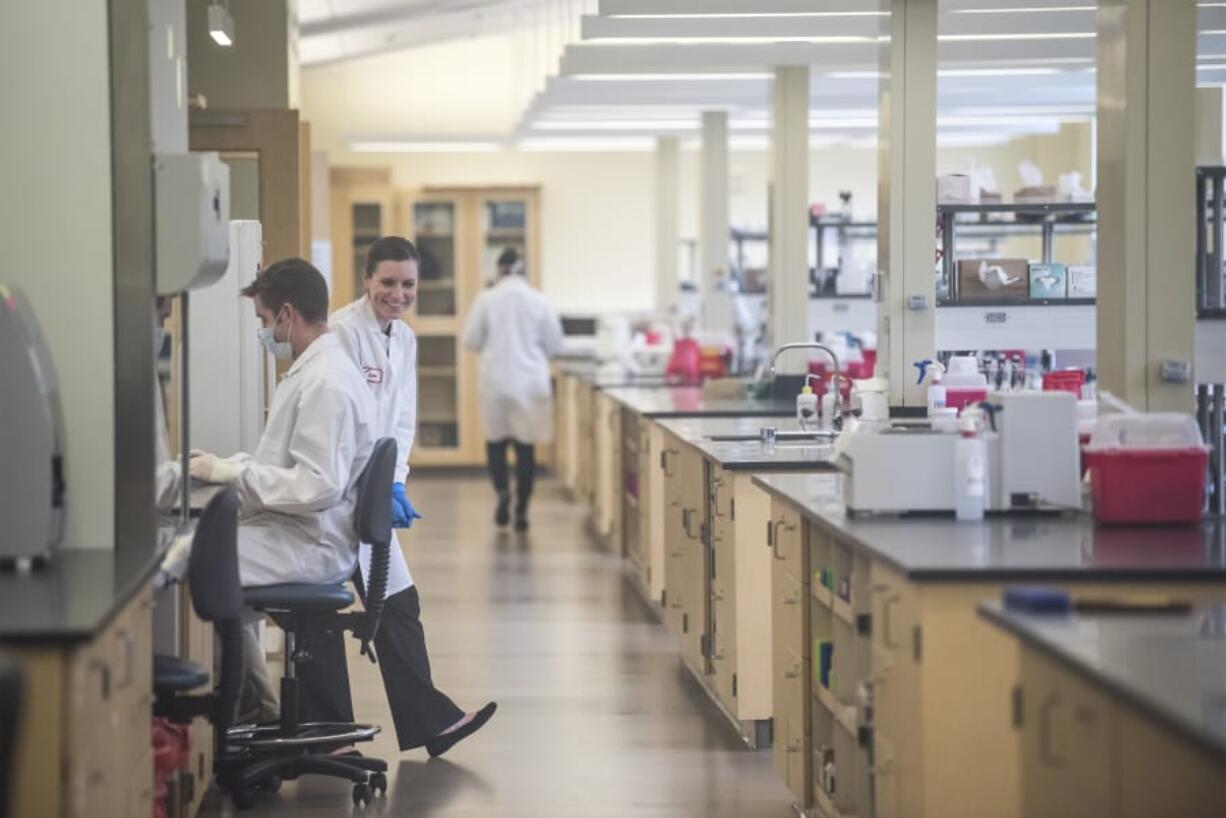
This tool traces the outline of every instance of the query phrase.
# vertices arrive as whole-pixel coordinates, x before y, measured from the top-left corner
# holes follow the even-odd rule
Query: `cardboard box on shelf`
[[[1069,298],[1096,298],[1096,266],[1069,266],[1067,270],[1067,292]]]
[[[964,204],[971,203],[971,181],[969,176],[964,174],[947,174],[937,177],[937,203],[954,204]]]
[[[960,299],[966,301],[1003,299],[1010,300],[1026,300],[1029,292],[1028,276],[1029,262],[1025,259],[994,259],[973,258],[958,260],[957,267]]]
[[[1061,201],[1057,189],[1054,185],[1037,185],[1018,189],[1013,196],[1014,203],[1018,204],[1037,203],[1049,203]]]
[[[1029,265],[1029,294],[1032,299],[1062,299],[1067,298],[1067,270],[1066,265],[1059,263],[1043,263]]]

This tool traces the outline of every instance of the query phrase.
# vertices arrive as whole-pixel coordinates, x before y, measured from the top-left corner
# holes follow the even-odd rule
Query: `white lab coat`
[[[356,559],[354,516],[358,479],[369,460],[377,434],[373,397],[335,335],[328,333],[315,340],[290,367],[275,391],[263,434],[254,454],[240,453],[228,459],[238,469],[234,484],[240,505],[238,544],[241,582],[246,586],[291,582],[340,583],[350,578]]]
[[[393,437],[397,444],[396,482],[404,482],[409,472],[408,459],[415,437],[417,396],[416,371],[417,342],[411,328],[401,320],[393,322],[390,338],[382,332],[367,295],[331,314],[329,326],[351,360],[357,365],[375,400],[376,410],[374,429],[376,438]],[[412,588],[413,582],[403,552],[394,542],[390,554],[387,596]],[[364,580],[369,581],[370,546],[364,543],[359,550],[359,560]]]
[[[544,297],[520,275],[506,275],[474,300],[465,328],[464,341],[467,346],[481,355],[479,390],[480,408],[488,441],[513,439],[522,443],[545,443],[553,438],[553,415],[549,360],[561,352],[563,338],[559,317]]]

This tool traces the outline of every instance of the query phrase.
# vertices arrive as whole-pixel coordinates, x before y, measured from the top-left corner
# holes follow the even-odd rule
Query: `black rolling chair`
[[[0,818],[7,818],[10,814],[11,791],[10,786],[13,765],[15,760],[13,751],[15,743],[22,702],[23,683],[20,671],[16,664],[7,658],[0,656]]]
[[[214,725],[215,767],[220,769],[226,748],[222,738],[234,722],[244,675],[241,616],[243,603],[237,555],[238,502],[233,488],[225,488],[212,498],[199,518],[194,534],[187,575],[192,605],[201,620],[213,623],[219,637],[221,653],[220,670],[217,683],[212,691],[203,695],[190,695],[209,682],[209,671],[189,661],[171,656],[155,655],[153,668],[154,714],[178,724],[187,724],[197,717],[204,717]]]
[[[279,724],[236,727],[229,732],[226,782],[237,807],[252,806],[257,789],[274,788],[280,779],[294,779],[303,774],[319,774],[353,781],[353,803],[370,803],[374,791],[387,792],[386,761],[370,757],[326,755],[329,751],[359,742],[369,741],[380,731],[378,726],[339,722],[304,722],[300,721],[298,665],[312,660],[309,649],[311,634],[349,629],[362,643],[362,653],[374,659],[373,644],[385,598],[392,533],[391,493],[397,449],[394,439],[379,439],[359,481],[355,509],[355,527],[360,540],[372,546],[370,580],[364,611],[341,613],[355,601],[352,592],[342,584],[322,585],[293,583],[243,588],[245,606],[265,613],[285,632],[285,672],[281,682],[281,719]]]

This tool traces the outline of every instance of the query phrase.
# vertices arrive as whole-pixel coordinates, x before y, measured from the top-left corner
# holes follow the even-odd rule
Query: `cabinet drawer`
[[[786,574],[779,577],[773,591],[775,601],[773,621],[773,627],[780,636],[782,644],[799,655],[804,647],[803,627],[804,609],[804,588],[799,581]]]

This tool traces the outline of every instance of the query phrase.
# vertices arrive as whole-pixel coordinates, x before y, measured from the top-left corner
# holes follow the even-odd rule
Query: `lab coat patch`
[[[381,384],[383,381],[383,372],[382,368],[365,366],[362,368],[366,381],[371,384]]]

